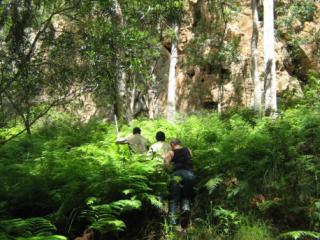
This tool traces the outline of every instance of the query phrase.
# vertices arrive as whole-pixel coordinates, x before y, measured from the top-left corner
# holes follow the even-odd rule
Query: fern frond
[[[125,229],[125,225],[123,221],[122,221],[117,218],[124,212],[141,208],[141,201],[133,199],[131,200],[121,200],[117,201],[107,204],[92,206],[91,205],[89,209],[82,211],[80,217],[84,218],[91,222],[91,228],[99,231],[103,233],[114,231],[122,231]]]
[[[267,200],[257,204],[258,209],[263,212],[265,212],[270,209],[272,208],[276,208],[281,206],[282,203],[278,200]]]
[[[111,204],[111,207],[119,211],[119,213],[126,212],[124,211],[136,210],[140,208],[142,204],[141,203],[139,200],[120,200]]]
[[[209,194],[213,194],[212,193],[221,182],[223,181],[222,178],[218,177],[217,177],[210,179],[205,185],[207,189],[209,192]]]
[[[1,220],[0,223],[0,236],[3,235],[7,235],[9,240],[11,236],[12,238],[19,237],[22,239],[25,237],[30,237],[32,236],[37,237],[41,235],[43,236],[46,235],[51,235],[55,230],[56,232],[56,227],[49,221],[46,219],[42,218],[38,217],[40,218],[17,219]]]
[[[28,220],[30,228],[30,232],[31,231],[36,235],[40,235],[49,234],[57,230],[55,226],[51,224],[51,222],[43,218],[31,218],[29,219]]]
[[[125,228],[126,227],[124,222],[120,220],[114,219],[99,219],[99,220],[95,222],[90,226],[91,228],[101,232],[102,233],[110,232],[115,231],[123,231]]]
[[[14,240],[67,240],[67,238],[63,236],[57,235],[52,235],[50,236],[43,236],[27,237],[28,238],[20,237],[19,237]]]
[[[143,194],[141,197],[141,199],[148,201],[152,205],[159,208],[163,205],[162,204],[159,200],[155,195],[147,194]]]
[[[298,240],[304,237],[306,237],[310,238],[310,237],[315,239],[315,240],[320,238],[320,233],[316,232],[308,231],[290,231],[292,232],[287,232],[282,234],[279,236],[278,237],[279,240],[283,240],[290,239]]]

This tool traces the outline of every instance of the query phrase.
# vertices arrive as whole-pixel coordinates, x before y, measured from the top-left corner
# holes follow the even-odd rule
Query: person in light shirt
[[[148,150],[149,143],[148,139],[147,139],[141,135],[141,130],[139,127],[135,127],[134,129],[133,127],[133,134],[129,136],[124,138],[118,139],[116,141],[117,144],[128,144],[131,150],[135,153],[140,153],[138,154],[146,153]]]
[[[155,156],[160,156],[163,160],[164,158],[166,153],[170,151],[171,149],[171,147],[169,143],[165,142],[165,133],[161,131],[157,131],[155,139],[156,137],[157,142],[150,146],[148,153],[148,155]]]

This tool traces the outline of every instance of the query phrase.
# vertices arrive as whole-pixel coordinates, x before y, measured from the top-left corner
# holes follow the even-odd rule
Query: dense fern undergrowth
[[[141,127],[143,135],[153,142],[156,131],[163,130],[169,139],[175,137],[180,138],[184,144],[192,149],[197,182],[193,201],[192,224],[184,235],[168,232],[163,211],[157,196],[167,196],[168,173],[163,169],[161,160],[131,153],[126,145],[115,145],[115,129],[114,124],[94,119],[87,123],[83,123],[70,115],[52,114],[35,127],[31,136],[21,136],[0,147],[0,239],[16,239],[31,240],[50,239],[54,240],[71,239],[81,235],[85,229],[93,229],[96,239],[244,239],[319,239],[320,224],[320,108],[317,102],[309,101],[296,104],[294,108],[288,109],[279,114],[275,121],[267,117],[257,118],[248,110],[232,111],[219,115],[215,113],[205,113],[189,116],[180,116],[176,124],[170,124],[162,119],[150,121],[142,119],[133,121],[130,126],[121,126],[122,135],[130,134],[133,126]],[[3,132],[2,136],[8,135],[8,131]]]

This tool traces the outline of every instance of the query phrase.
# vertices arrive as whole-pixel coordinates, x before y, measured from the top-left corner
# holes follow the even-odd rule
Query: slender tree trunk
[[[167,120],[171,122],[174,122],[176,111],[176,66],[178,59],[177,39],[179,28],[178,24],[174,22],[173,27],[173,28],[176,38],[172,41],[171,54],[170,61],[169,74],[168,85],[167,106]]]
[[[132,88],[130,92],[130,102],[129,106],[130,106],[127,112],[127,119],[129,123],[130,121],[134,119],[133,118],[135,114],[136,106],[136,76],[133,76],[133,81]]]
[[[127,75],[124,68],[121,63],[121,57],[123,54],[121,50],[117,47],[117,43],[114,43],[114,51],[116,51],[114,54],[114,59],[116,71],[115,74],[116,96],[116,113],[119,119],[127,118],[126,119],[128,122],[130,118],[131,119],[129,111],[127,95],[126,87],[126,81]],[[124,26],[124,21],[121,7],[118,1],[116,0],[112,0],[113,26],[116,31],[120,29],[121,30]]]
[[[154,119],[156,115],[157,105],[158,100],[157,98],[159,94],[159,86],[158,88],[159,83],[157,82],[157,78],[155,74],[155,70],[158,64],[158,61],[156,61],[151,67],[150,76],[151,74],[152,79],[151,83],[152,83],[147,92],[147,106],[149,119]]]
[[[112,0],[112,7],[113,15],[114,15],[113,17],[115,21],[117,26],[122,27],[124,26],[124,23],[122,11],[121,7],[118,1],[119,0]]]
[[[26,131],[28,135],[31,135],[31,127],[29,119],[26,119],[26,121],[24,123]]]
[[[148,92],[148,113],[149,119],[154,119],[155,117],[155,111],[156,99],[156,95],[154,91],[155,90],[149,89]]]
[[[126,85],[125,81],[126,75],[123,71],[122,73],[123,70],[118,70],[117,74],[116,75],[116,109],[117,109],[116,113],[119,119],[127,118],[127,102]]]
[[[222,109],[223,95],[223,83],[222,80],[219,84],[218,82],[218,107],[217,105],[218,114],[221,114],[222,113]]]
[[[251,1],[252,9],[252,17],[253,27],[251,45],[251,63],[252,61],[251,68],[251,74],[254,85],[254,109],[260,116],[261,110],[262,95],[261,88],[261,83],[259,78],[258,63],[258,50],[257,48],[259,35],[258,28],[258,11],[257,0],[253,0]]]
[[[219,114],[221,114],[222,109],[221,98],[221,89],[219,85],[218,90],[218,104],[217,109]]]
[[[275,47],[274,24],[274,0],[264,0],[264,53],[265,75],[265,110],[267,115],[276,116],[277,108],[276,88],[277,88],[276,76],[275,53]]]

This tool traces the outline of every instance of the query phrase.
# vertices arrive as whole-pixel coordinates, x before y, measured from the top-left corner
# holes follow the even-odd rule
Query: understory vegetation
[[[128,135],[134,126],[142,127],[142,134],[152,142],[156,131],[161,130],[165,132],[168,139],[176,137],[180,138],[184,144],[192,149],[197,181],[193,203],[192,224],[185,234],[169,232],[165,217],[165,205],[157,199],[159,195],[166,197],[168,176],[162,165],[161,160],[131,153],[126,145],[115,145],[116,133],[114,123],[93,119],[84,124],[74,116],[53,112],[35,126],[32,135],[22,135],[1,146],[0,151],[0,239],[73,239],[89,229],[94,231],[95,239],[211,239],[318,239],[320,230],[320,111],[318,78],[313,77],[309,83],[314,85],[306,89],[304,100],[295,101],[295,107],[281,111],[275,121],[268,117],[258,118],[249,110],[234,109],[219,115],[215,113],[201,113],[189,116],[180,115],[176,124],[171,124],[162,119],[152,121],[143,119],[132,121],[131,126],[122,125],[121,135]],[[1,131],[2,138],[8,137],[20,129],[14,128]]]
[[[320,49],[320,32],[317,28],[319,1],[302,0],[276,1],[275,6],[268,5],[274,1],[251,1],[221,0],[186,1],[178,0],[62,0],[50,1],[28,0],[0,0],[0,240],[176,240],[183,239],[206,240],[320,240],[320,84],[319,67]],[[140,127],[144,136],[154,143],[156,131],[164,131],[168,141],[176,137],[192,150],[196,183],[191,209],[191,223],[186,231],[168,225],[168,186],[170,174],[159,157],[132,153],[127,145],[116,145],[117,125],[108,119],[113,118],[113,113],[118,118],[121,137],[128,136],[134,127]],[[252,55],[247,35],[251,33],[248,23],[252,9]],[[271,44],[258,44],[263,33]],[[177,109],[196,111],[188,114],[175,113]],[[167,107],[167,118],[176,122],[168,122],[161,111]],[[249,108],[252,101],[256,112]],[[265,113],[273,117],[261,116]]]

